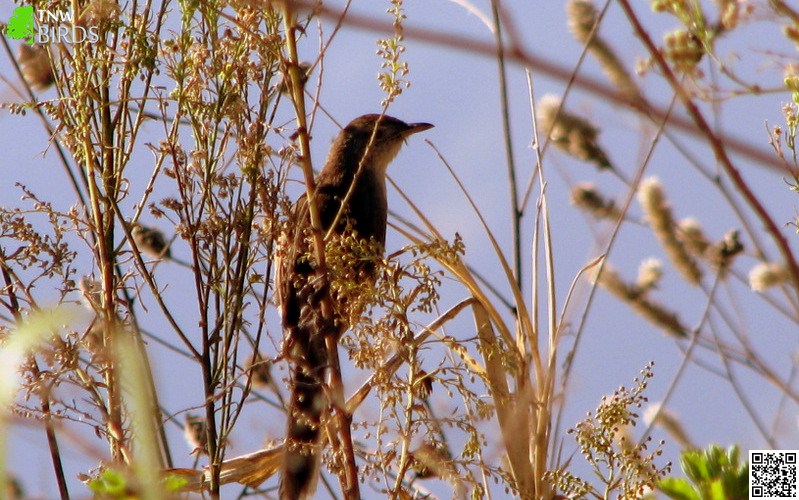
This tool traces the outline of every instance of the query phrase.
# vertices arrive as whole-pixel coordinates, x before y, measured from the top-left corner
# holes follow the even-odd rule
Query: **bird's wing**
[[[309,219],[307,199],[306,195],[302,195],[293,206],[278,242],[277,250],[275,254],[275,275],[274,279],[275,301],[282,318],[285,328],[287,320],[296,325],[296,316],[286,309],[292,309],[296,306],[291,303],[296,300],[294,285],[296,274],[302,270],[298,268],[298,260],[307,252],[304,241]]]

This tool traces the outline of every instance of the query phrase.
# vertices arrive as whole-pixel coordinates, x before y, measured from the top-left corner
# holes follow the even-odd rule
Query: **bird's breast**
[[[349,204],[348,212],[360,237],[366,239],[373,239],[385,246],[387,215],[387,198],[385,182],[385,178],[379,178],[366,171],[358,183]]]

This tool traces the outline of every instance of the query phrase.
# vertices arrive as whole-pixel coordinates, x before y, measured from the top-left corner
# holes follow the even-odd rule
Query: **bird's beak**
[[[402,134],[406,138],[416,133],[424,131],[434,127],[435,126],[429,123],[419,122],[421,123],[415,123],[409,124],[409,128]]]

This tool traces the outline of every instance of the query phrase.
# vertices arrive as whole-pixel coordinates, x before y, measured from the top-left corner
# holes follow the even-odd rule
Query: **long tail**
[[[310,300],[302,305],[299,320],[296,325],[290,326],[286,325],[291,356],[295,361],[292,377],[293,383],[288,416],[286,447],[281,467],[280,498],[286,500],[309,498],[313,493],[316,485],[321,451],[319,440],[321,419],[326,406],[326,399],[324,393],[325,374],[328,364],[327,353],[324,339],[326,330],[319,303],[314,297],[305,296]]]

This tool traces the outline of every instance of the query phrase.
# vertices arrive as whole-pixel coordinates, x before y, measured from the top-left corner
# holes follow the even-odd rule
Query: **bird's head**
[[[361,164],[365,167],[380,173],[384,173],[389,164],[397,154],[404,141],[411,135],[432,128],[433,124],[425,123],[407,123],[387,115],[367,114],[354,119],[340,132],[331,149],[331,154],[343,154],[349,161],[343,163],[356,167]]]

